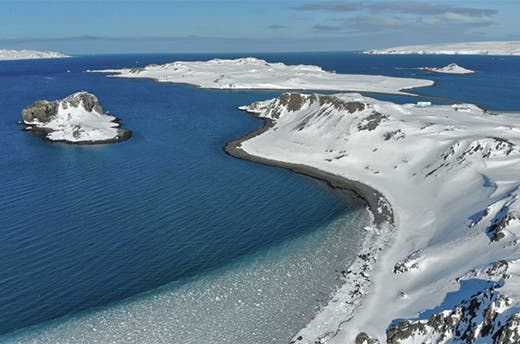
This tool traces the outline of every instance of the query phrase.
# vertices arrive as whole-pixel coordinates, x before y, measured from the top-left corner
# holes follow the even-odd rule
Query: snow
[[[241,149],[251,155],[272,160],[304,165],[366,184],[381,192],[389,202],[394,212],[394,226],[388,222],[367,231],[369,235],[358,261],[351,266],[345,284],[326,307],[294,338],[303,337],[297,343],[313,343],[317,340],[329,343],[351,343],[361,331],[386,343],[386,329],[397,319],[425,319],[426,314],[452,311],[477,292],[494,294],[507,298],[508,303],[499,310],[505,315],[497,318],[504,324],[506,316],[520,312],[520,270],[514,262],[520,259],[519,237],[520,233],[520,123],[518,114],[489,112],[471,104],[418,106],[414,104],[401,105],[377,100],[357,94],[309,95],[290,93],[274,99],[255,103],[241,108],[258,116],[273,119],[273,127],[241,144]],[[510,270],[506,279],[483,273],[502,260],[509,262]],[[480,342],[490,341],[478,328],[482,323],[472,319],[472,329]],[[489,283],[501,278],[501,283],[493,291],[489,291]],[[421,336],[409,339],[409,343],[421,342]],[[460,325],[469,324],[461,314]],[[432,330],[430,339],[440,334]],[[483,313],[489,302],[478,309]],[[472,283],[481,278],[485,283]],[[508,323],[516,324],[515,318]]]
[[[405,46],[376,50],[372,50],[364,51],[365,54],[434,54],[457,55],[520,55],[520,41],[495,41],[493,42],[469,42],[457,43],[435,44]]]
[[[249,57],[231,60],[227,59],[217,59],[201,62],[174,62],[161,65],[149,65],[143,68],[112,69],[89,71],[90,72],[117,73],[111,76],[126,78],[149,78],[161,82],[182,83],[194,85],[202,88],[219,89],[274,89],[356,91],[364,91],[386,93],[404,93],[400,90],[434,85],[432,81],[419,79],[390,77],[374,75],[338,74],[326,71],[317,66],[307,65],[288,65],[281,63],[270,63],[264,60]]]
[[[475,73],[475,71],[460,66],[455,63],[452,63],[448,65],[443,67],[438,68],[436,67],[420,67],[416,69],[422,70],[439,73],[450,74],[470,74]]]
[[[49,121],[41,122],[35,117],[32,121],[23,120],[28,130],[43,130],[48,131],[46,138],[52,141],[63,141],[73,143],[89,143],[102,142],[112,140],[118,140],[122,134],[122,129],[120,129],[115,117],[106,114],[94,107],[92,110],[88,111],[82,99],[85,95],[93,98],[97,104],[97,99],[94,95],[84,92],[78,92],[62,100],[58,101],[57,113],[51,117]]]
[[[35,59],[39,59],[60,58],[67,58],[72,57],[58,52],[48,51],[24,50],[0,50],[0,61],[5,60],[12,60]]]

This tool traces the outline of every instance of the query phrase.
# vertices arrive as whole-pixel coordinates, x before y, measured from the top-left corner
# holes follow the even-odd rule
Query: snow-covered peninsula
[[[72,56],[63,54],[59,52],[49,51],[23,50],[0,50],[0,61],[5,60],[13,60],[36,59],[43,59],[64,58],[68,58]]]
[[[421,70],[437,73],[450,74],[471,74],[475,73],[475,71],[470,69],[465,68],[460,66],[455,63],[452,63],[448,65],[443,67],[420,67],[416,69]]]
[[[334,185],[357,189],[367,200],[377,220],[374,225],[366,228],[367,238],[359,258],[346,272],[344,285],[308,326],[294,337],[294,343],[520,343],[520,124],[518,114],[492,113],[470,104],[432,106],[425,103],[400,105],[365,97],[355,93],[330,95],[287,93],[270,100],[257,102],[241,108],[266,120],[264,128],[227,146],[227,151],[237,157],[288,168],[328,180]]]
[[[130,78],[149,78],[161,82],[182,83],[194,85],[201,88],[222,89],[273,89],[355,91],[362,91],[386,93],[403,93],[402,90],[433,85],[433,81],[420,79],[402,78],[372,75],[338,74],[326,71],[317,66],[307,65],[287,65],[283,63],[272,63],[256,58],[240,58],[235,60],[223,59],[216,59],[200,62],[174,62],[161,65],[151,65],[141,68],[112,69],[89,71],[94,72],[113,73],[113,77]]]
[[[459,55],[520,55],[520,41],[498,41],[494,42],[474,42],[456,43],[436,44],[418,45],[395,47],[385,49],[371,50],[364,51],[365,54],[430,54]]]
[[[67,97],[61,100],[49,101],[44,100],[36,102],[23,110],[22,114],[23,122],[27,130],[42,133],[48,140],[79,144],[113,143],[123,141],[127,139],[131,136],[131,131],[120,128],[117,118],[106,114],[102,108],[96,96],[86,92],[78,92]]]

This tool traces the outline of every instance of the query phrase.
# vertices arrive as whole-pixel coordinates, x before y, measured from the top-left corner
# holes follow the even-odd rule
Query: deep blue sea
[[[315,64],[338,73],[378,74],[433,79],[437,86],[414,90],[421,94],[472,102],[493,110],[520,111],[520,58],[484,56],[381,56],[352,53],[292,53],[288,54],[178,55],[116,55],[78,56],[68,60],[0,61],[0,341],[41,342],[142,342],[144,337],[156,342],[197,343],[283,343],[308,321],[338,285],[340,272],[355,257],[369,216],[362,204],[328,188],[324,183],[280,169],[242,161],[226,155],[222,146],[258,127],[261,122],[237,110],[238,106],[280,95],[271,91],[222,91],[198,89],[190,86],[111,78],[84,70],[129,67],[180,60],[206,60],[213,57],[230,58],[253,55],[274,62]],[[133,131],[131,140],[112,145],[76,146],[49,142],[24,130],[16,124],[24,107],[39,99],[56,100],[83,89],[97,95],[105,109],[121,119],[122,126]],[[408,69],[423,66],[444,66],[452,61],[479,72],[472,75],[443,75]],[[418,101],[407,97],[374,95],[379,98],[400,102]]]

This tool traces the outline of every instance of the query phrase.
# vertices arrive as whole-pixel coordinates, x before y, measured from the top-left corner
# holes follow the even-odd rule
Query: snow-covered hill
[[[435,54],[458,55],[520,55],[520,41],[497,41],[495,42],[472,42],[458,43],[436,44],[419,45],[396,47],[385,49],[364,51],[365,54]]]
[[[421,67],[417,69],[422,70],[438,73],[449,74],[470,74],[475,73],[475,71],[460,66],[455,63],[452,63],[448,65],[443,67]]]
[[[78,92],[63,99],[50,102],[45,100],[36,102],[23,110],[22,117],[27,130],[43,133],[48,140],[80,144],[109,143],[123,141],[129,138],[131,134],[128,130],[120,128],[116,118],[112,116],[105,114],[96,96],[86,92]]]
[[[433,85],[433,81],[407,78],[400,78],[372,75],[338,74],[326,71],[317,66],[307,65],[286,65],[282,63],[270,63],[260,59],[250,57],[231,60],[223,59],[217,59],[201,62],[174,62],[161,65],[151,65],[141,68],[114,69],[89,71],[93,72],[116,73],[115,77],[132,78],[149,78],[160,82],[183,83],[189,84],[204,88],[221,89],[273,89],[359,91],[365,91],[387,93],[398,93],[402,90]]]
[[[0,61],[5,60],[12,60],[35,59],[41,59],[62,58],[69,58],[70,56],[57,52],[49,51],[22,50],[0,50]]]
[[[380,192],[384,196],[371,208],[376,215],[382,212],[387,201],[391,206],[394,217],[367,228],[367,239],[357,261],[345,273],[345,284],[309,325],[293,338],[296,343],[519,343],[520,333],[520,118],[518,114],[495,114],[469,104],[430,106],[426,103],[400,105],[373,99],[356,94],[327,95],[287,93],[277,98],[254,103],[241,108],[267,120],[265,129],[235,144],[233,148],[244,158],[287,167],[287,162],[301,171],[308,167],[345,179],[345,185],[355,187],[349,180],[361,182]]]

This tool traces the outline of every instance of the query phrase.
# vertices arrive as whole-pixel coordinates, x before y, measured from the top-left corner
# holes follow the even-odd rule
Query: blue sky
[[[520,32],[516,17],[520,12],[520,0],[473,0],[448,0],[438,1],[408,0],[324,1],[320,0],[298,1],[245,0],[237,1],[139,1],[117,0],[93,1],[24,1],[0,0],[0,48],[58,50],[68,53],[183,52],[331,51],[354,50],[409,44],[488,40],[520,40]]]

